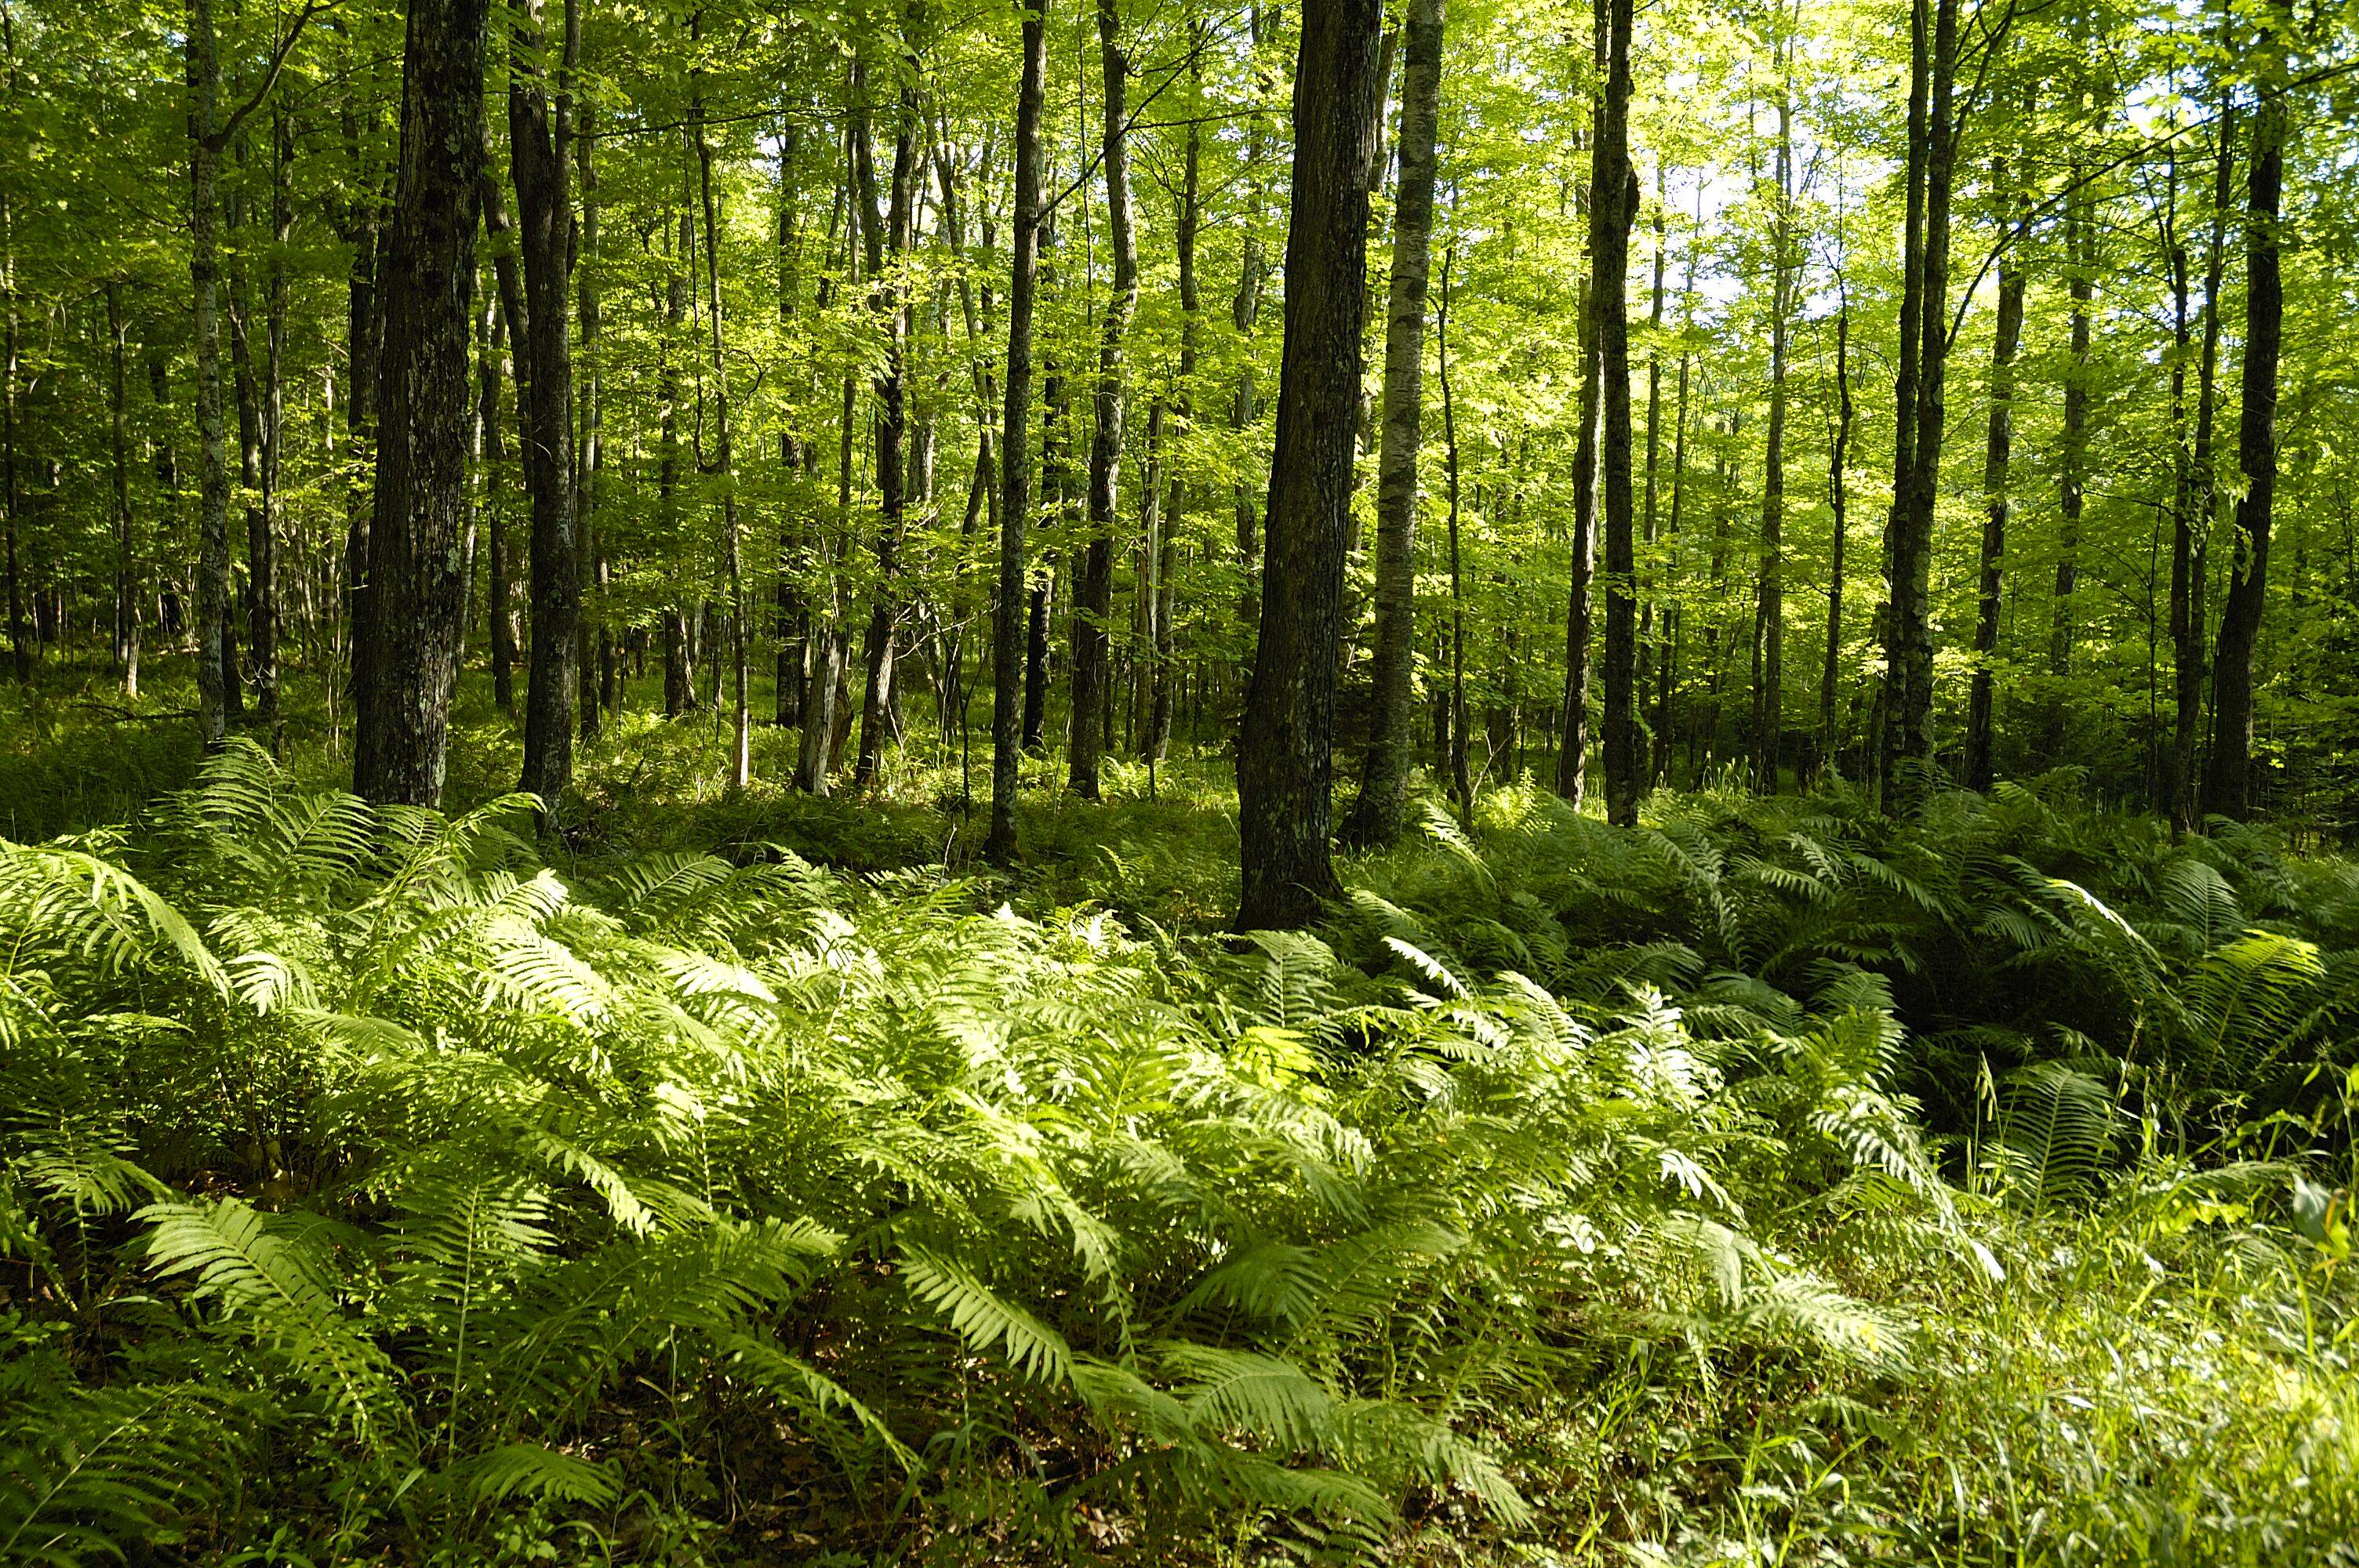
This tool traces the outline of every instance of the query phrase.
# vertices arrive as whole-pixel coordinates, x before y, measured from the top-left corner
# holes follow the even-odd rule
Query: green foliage
[[[6,1323],[0,1540],[41,1563],[102,1562],[141,1542],[224,1563],[262,1540],[284,1554],[500,1562],[534,1550],[679,1563],[756,1557],[786,1535],[936,1562],[1047,1559],[1121,1547],[1187,1560],[1225,1540],[1305,1560],[1422,1552],[1437,1533],[1583,1554],[1607,1540],[1703,1563],[1731,1531],[1826,1528],[1822,1467],[1870,1442],[1879,1507],[1920,1520],[1928,1453],[1889,1437],[1870,1405],[1964,1397],[1998,1303],[2021,1319],[2021,1356],[2081,1357],[2081,1314],[2114,1285],[2056,1248],[2155,1263],[2137,1336],[2211,1292],[2225,1379],[2308,1378],[2348,1321],[2342,1264],[2268,1222],[2292,1178],[2283,1163],[2215,1176],[2153,1164],[2165,1128],[2240,1127],[2227,1074],[2330,1056],[2337,960],[2308,939],[2241,920],[2257,873],[2220,845],[2124,844],[2134,828],[1998,796],[1897,831],[1842,802],[1674,801],[1647,829],[1616,833],[1528,795],[1495,793],[1480,824],[1363,864],[1353,902],[1323,935],[1134,937],[1115,918],[927,871],[831,873],[775,845],[722,858],[656,851],[564,878],[536,860],[515,800],[448,819],[302,789],[254,747],[235,746],[129,834],[11,848],[0,1247],[31,1283]],[[2350,1474],[2323,1458],[2307,1502],[2251,1498],[2301,1541],[2349,1520]],[[2308,1349],[2245,1350],[2246,1336],[2299,1281]],[[1735,1389],[1782,1431],[1718,1458]],[[2050,1525],[2018,1514],[1976,1521],[1972,1538],[2046,1552]],[[2104,1503],[2104,1476],[2025,1472],[2076,1509]],[[1919,1108],[1962,1093],[1978,1114],[1925,1138]],[[2322,1100],[2315,1085],[2279,1102],[2279,1151]],[[2046,1419],[2023,1403],[1986,1412],[2021,1424],[2048,1466]],[[1136,900],[1121,859],[1087,871],[1110,902]],[[2043,1036],[2031,1021],[2067,991],[2097,992]],[[2097,893],[2062,875],[2100,857],[2118,873]],[[1949,1081],[1980,1028],[1982,1088]]]

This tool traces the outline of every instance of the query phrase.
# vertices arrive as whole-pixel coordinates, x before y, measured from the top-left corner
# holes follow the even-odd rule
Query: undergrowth
[[[497,796],[456,816],[368,807],[236,745],[134,823],[0,852],[0,1561],[246,1563],[617,1562],[2320,1563],[2359,1540],[2346,1127],[2359,872],[2236,827],[2187,839],[2071,805],[2068,784],[1940,797],[1898,827],[1846,795],[1661,797],[1641,830],[1612,830],[1525,787],[1494,791],[1471,827],[1429,807],[1414,843],[1349,867],[1352,897],[1316,935],[1220,935],[1234,855],[1216,777],[1200,766],[1114,779],[1114,804],[1027,812],[1028,861],[1010,875],[973,867],[951,775],[908,767],[878,806],[706,791],[671,765],[693,729],[640,722],[595,756],[563,837],[536,842],[527,802]]]

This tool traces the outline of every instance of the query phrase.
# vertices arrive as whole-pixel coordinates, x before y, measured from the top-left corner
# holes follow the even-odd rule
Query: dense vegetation
[[[782,4],[490,0],[0,0],[0,488],[8,657],[0,709],[0,1563],[244,1565],[626,1563],[2358,1564],[2359,870],[2351,838],[2359,498],[2357,39],[2348,0],[1848,0],[1834,5],[1387,0]]]
[[[304,785],[240,741],[137,823],[6,849],[1,1541],[10,1560],[205,1562],[1340,1561],[1374,1552],[1447,1561],[2330,1562],[2359,1530],[2347,1184],[2359,867],[2296,856],[2260,827],[2173,840],[2162,823],[2093,814],[2075,779],[1937,796],[1899,827],[1851,794],[1657,795],[1638,829],[1613,828],[1529,784],[1486,793],[1472,833],[1430,805],[1403,848],[1348,863],[1349,898],[1318,931],[1226,940],[1205,926],[1234,896],[1234,838],[1200,769],[1071,816],[1027,818],[1053,858],[1018,878],[930,863],[957,820],[928,806],[708,793],[616,810],[617,848],[548,860],[514,796],[451,818]],[[725,735],[633,721],[601,772],[686,776],[725,757]]]

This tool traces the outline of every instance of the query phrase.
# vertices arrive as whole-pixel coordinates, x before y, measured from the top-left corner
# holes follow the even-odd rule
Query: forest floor
[[[783,790],[788,735],[757,730],[755,789],[728,793],[713,717],[614,720],[558,838],[498,799],[516,763],[506,723],[471,688],[453,743],[450,817],[372,811],[343,796],[319,714],[299,715],[283,765],[244,745],[205,764],[188,731],[56,679],[7,704],[0,776],[0,1561],[245,1564],[620,1563],[2359,1563],[2359,1282],[2347,1217],[2359,1084],[2359,868],[2232,826],[2190,838],[2078,805],[2071,778],[1939,797],[1897,825],[1849,795],[1661,794],[1622,832],[1518,783],[1487,792],[1471,826],[1423,803],[1402,847],[1343,862],[1350,899],[1318,933],[1234,938],[1234,798],[1216,756],[1111,767],[1107,804],[1071,802],[1038,763],[1015,869],[982,868],[957,757],[899,753],[874,798],[815,802]]]

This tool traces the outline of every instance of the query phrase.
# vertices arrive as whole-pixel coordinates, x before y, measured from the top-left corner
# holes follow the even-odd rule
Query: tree
[[[370,801],[438,805],[444,783],[449,708],[457,671],[459,619],[463,591],[458,568],[460,537],[469,511],[470,331],[479,205],[486,0],[412,0],[405,39],[400,170],[383,261],[384,352],[380,355],[376,488],[369,532],[367,619],[357,633],[370,651],[356,706],[355,791]]]
[[[994,618],[993,793],[985,854],[1003,862],[1013,858],[1016,848],[1015,811],[1019,786],[1027,526],[1031,506],[1029,449],[1033,320],[1042,210],[1040,135],[1046,61],[1047,0],[1025,0],[1022,41],[1023,59],[1016,114],[1007,359],[1002,437],[1001,526],[997,592]]]
[[[2252,807],[2255,655],[2265,609],[2277,467],[2277,421],[2283,309],[2279,224],[2285,150],[2290,134],[2284,85],[2267,79],[2253,117],[2245,192],[2245,307],[2237,461],[2245,484],[2234,508],[2235,547],[2230,580],[2223,604],[2213,662],[2214,720],[2204,800],[2208,812],[2241,819]],[[2273,6],[2262,23],[2272,37],[2263,58],[2282,66],[2280,30],[2290,31],[2293,23],[2286,7]]]
[[[1997,303],[1993,339],[1984,480],[1984,523],[1980,550],[1978,602],[1973,643],[1975,661],[1971,677],[1964,772],[1967,788],[1986,792],[1992,785],[1993,665],[1998,647],[2006,537],[2011,504],[2008,486],[2012,449],[2014,361],[2022,331],[2027,276],[2023,266],[2002,249],[1997,258]],[[2004,193],[2007,181],[2007,167],[2002,158],[1994,162],[1993,187]],[[2028,226],[2018,220],[2011,235],[2019,244]]]
[[[1373,159],[1368,132],[1377,94],[1380,6],[1375,0],[1306,0],[1295,85],[1293,185],[1286,254],[1285,330],[1273,460],[1265,517],[1265,569],[1257,639],[1240,737],[1237,766],[1243,888],[1237,923],[1241,929],[1299,926],[1339,891],[1330,860],[1333,709],[1365,295],[1366,228]]]
[[[1440,75],[1445,21],[1445,0],[1411,0],[1406,24],[1400,94],[1399,165],[1395,198],[1378,471],[1373,725],[1359,792],[1344,836],[1363,846],[1388,846],[1399,834],[1407,799],[1412,738],[1418,509],[1425,320],[1432,230]]]
[[[523,393],[519,443],[530,503],[530,648],[521,788],[538,796],[552,813],[572,776],[581,590],[575,495],[569,287],[571,222],[569,175],[573,131],[572,78],[580,55],[580,0],[565,0],[562,46],[553,112],[548,83],[545,0],[520,0],[514,16],[507,106],[512,171],[517,200],[516,243],[523,285],[522,312],[510,311]]]
[[[1073,637],[1072,703],[1069,776],[1071,790],[1084,799],[1098,799],[1102,740],[1109,722],[1113,549],[1125,407],[1125,340],[1138,297],[1138,265],[1128,167],[1126,87],[1131,67],[1121,41],[1117,0],[1097,0],[1097,25],[1101,45],[1103,125],[1101,160],[1106,191],[1108,235],[1113,253],[1113,293],[1102,324],[1088,487],[1087,529],[1077,574]]]

